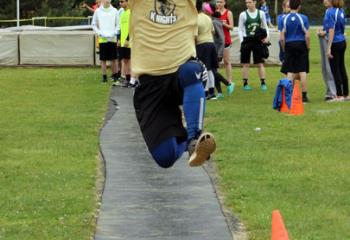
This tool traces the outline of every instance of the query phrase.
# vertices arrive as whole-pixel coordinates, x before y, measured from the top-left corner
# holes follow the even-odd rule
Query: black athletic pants
[[[346,41],[344,41],[337,43],[333,43],[331,47],[331,53],[333,57],[333,58],[330,59],[330,64],[332,72],[335,82],[337,94],[337,96],[348,96],[349,94],[348,78],[345,66],[345,59]]]
[[[227,86],[229,85],[229,82],[216,70],[218,69],[213,69],[213,72],[215,80],[215,86],[217,90],[218,93],[222,93],[221,82]]]

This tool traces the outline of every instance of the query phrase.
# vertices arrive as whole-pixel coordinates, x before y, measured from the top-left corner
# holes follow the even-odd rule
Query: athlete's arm
[[[264,12],[263,11],[259,11],[259,12],[261,19],[261,24],[264,29],[266,29],[267,36],[265,40],[266,42],[269,37],[269,29],[267,23],[266,17]]]
[[[284,53],[285,51],[285,31],[284,30],[279,33],[280,37],[279,35],[281,47]]]
[[[328,58],[333,58],[333,56],[331,54],[331,47],[334,39],[335,29],[336,19],[335,15],[333,15],[329,10],[326,14],[326,20],[328,23],[329,28],[328,29],[328,36],[327,53]]]
[[[335,30],[334,28],[330,28],[328,34],[328,39],[327,50],[327,54],[328,58],[333,58],[332,54],[331,53],[331,47],[333,42]]]
[[[120,23],[119,18],[119,13],[117,12],[115,20],[115,34],[116,36],[120,34],[120,24],[119,21]]]
[[[98,12],[99,11],[95,11],[94,15],[93,13],[92,24],[91,22],[92,26],[92,27],[95,33],[98,33],[96,34],[101,35],[101,33],[99,29],[97,16]]]
[[[234,25],[233,15],[231,11],[228,11],[228,22],[223,22],[223,26],[227,29],[232,30]]]
[[[238,31],[239,39],[240,37],[240,42],[244,42],[243,41],[245,30],[245,26],[246,16],[245,12],[242,12],[239,17]]]

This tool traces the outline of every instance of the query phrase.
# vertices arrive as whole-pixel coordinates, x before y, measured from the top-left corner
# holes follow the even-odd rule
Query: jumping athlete
[[[129,0],[131,12],[130,21],[130,40],[133,47],[131,54],[131,63],[133,74],[139,78],[140,85],[135,89],[134,100],[134,105],[140,128],[151,155],[160,167],[169,168],[176,162],[187,149],[189,153],[189,166],[198,166],[203,164],[215,150],[216,146],[214,136],[209,133],[202,133],[205,107],[205,95],[202,81],[206,74],[205,66],[196,59],[195,37],[197,30],[197,12],[194,0]],[[182,105],[187,127],[185,128],[182,122],[182,113],[179,106]]]

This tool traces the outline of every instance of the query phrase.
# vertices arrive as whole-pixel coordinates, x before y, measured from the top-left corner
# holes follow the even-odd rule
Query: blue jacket
[[[286,78],[280,80],[277,86],[275,95],[273,103],[273,109],[280,111],[282,103],[282,89],[284,89],[285,96],[286,102],[289,109],[291,106],[292,97],[293,89],[293,85],[292,81]]]

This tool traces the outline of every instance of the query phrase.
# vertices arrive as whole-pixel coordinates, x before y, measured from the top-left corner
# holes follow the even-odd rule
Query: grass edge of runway
[[[239,68],[234,68],[233,74],[236,85],[235,93],[231,97],[227,97],[222,101],[210,101],[207,106],[206,121],[206,129],[216,136],[218,144],[217,152],[214,157],[219,177],[219,187],[224,194],[225,204],[242,222],[245,226],[250,239],[262,240],[270,238],[271,228],[271,214],[274,209],[280,209],[291,239],[349,239],[350,217],[350,208],[348,202],[350,195],[349,185],[350,179],[348,175],[350,168],[349,158],[350,154],[349,144],[350,122],[350,102],[336,103],[327,103],[323,101],[325,89],[321,73],[318,41],[313,31],[310,55],[311,71],[309,75],[309,96],[311,100],[310,104],[305,105],[305,115],[300,117],[289,116],[279,113],[272,109],[272,102],[277,81],[283,77],[279,72],[279,67],[268,67],[267,81],[269,88],[268,93],[262,93],[259,88],[259,82],[256,69],[251,69],[251,83],[254,91],[246,92],[242,91],[241,73]],[[347,72],[350,73],[350,58],[348,49],[346,56]]]
[[[109,86],[100,84],[100,75],[98,69],[92,68],[79,69],[73,68],[1,68],[0,73],[0,116],[0,182],[1,188],[0,207],[0,239],[89,239],[94,232],[95,218],[99,198],[97,182],[101,176],[95,173],[100,171],[99,146],[99,131],[102,126],[109,95]]]

